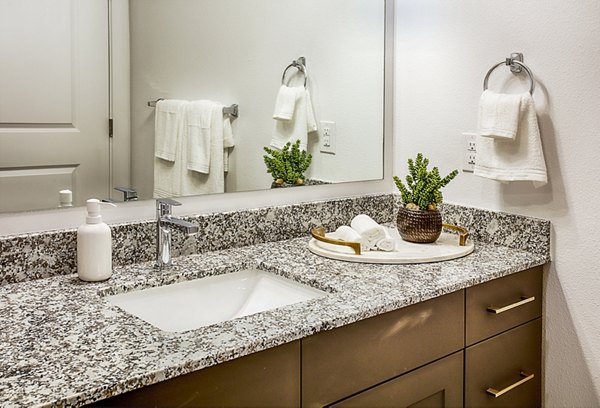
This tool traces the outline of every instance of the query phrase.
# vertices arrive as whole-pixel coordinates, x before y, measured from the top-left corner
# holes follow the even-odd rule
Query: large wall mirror
[[[7,212],[60,207],[60,190],[72,190],[73,205],[80,206],[91,196],[123,201],[125,196],[114,187],[132,188],[139,200],[156,198],[158,185],[177,186],[166,196],[194,195],[270,189],[273,181],[263,158],[274,137],[281,141],[298,134],[295,126],[306,127],[305,143],[312,160],[305,174],[305,185],[383,179],[385,27],[385,0],[137,0],[0,0],[0,50],[4,58],[0,68],[0,212]],[[157,153],[156,132],[163,142],[174,137],[175,128],[185,142],[170,145],[178,159],[166,160]],[[198,155],[208,164],[205,170],[190,169],[184,164]],[[218,119],[214,107],[227,107],[237,104],[238,117],[225,113]],[[291,120],[274,120],[274,111],[291,107]],[[306,68],[290,67],[283,81],[288,88],[281,90],[284,70],[302,56]],[[217,146],[224,153],[215,154],[214,140],[230,141]],[[212,116],[206,117],[207,101],[211,101]],[[127,77],[126,88],[116,78]],[[157,115],[165,115],[157,129]]]

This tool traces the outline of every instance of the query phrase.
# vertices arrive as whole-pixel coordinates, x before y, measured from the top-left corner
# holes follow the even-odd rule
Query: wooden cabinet
[[[465,354],[465,407],[519,407],[528,408],[541,406],[541,363],[542,267],[537,267],[519,273],[466,289],[466,338],[467,346]]]
[[[542,267],[531,269],[325,332],[134,391],[99,402],[98,406],[160,407],[165,406],[196,407],[214,406],[227,407],[409,407],[414,408],[437,407],[539,407],[541,403],[541,321]]]
[[[302,340],[302,401],[304,407],[322,407],[452,353],[464,347],[464,292],[459,291],[408,307],[374,317],[329,331],[316,334]]]
[[[331,406],[337,408],[395,408],[399,407],[422,408],[459,408],[463,406],[463,352],[461,351],[379,385]]]
[[[300,407],[300,341],[290,343],[178,377],[97,402],[94,406],[103,407],[248,407]]]
[[[541,406],[541,318],[537,319],[467,348],[465,355],[465,407],[522,407],[532,408]]]

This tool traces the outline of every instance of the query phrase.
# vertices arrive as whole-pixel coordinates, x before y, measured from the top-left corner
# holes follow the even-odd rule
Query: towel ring
[[[294,61],[286,67],[283,73],[282,78],[282,85],[285,85],[285,77],[288,70],[289,69],[293,67],[294,68],[298,69],[304,76],[304,88],[306,88],[307,84],[308,75],[307,70],[305,65],[305,61],[304,57],[300,57],[299,59]]]
[[[534,78],[532,73],[530,69],[523,63],[513,58],[507,58],[506,60],[495,65],[488,71],[484,79],[483,87],[484,91],[488,89],[488,81],[491,74],[495,69],[503,65],[506,65],[512,67],[516,64],[522,68],[528,74],[530,81],[530,85],[529,94],[533,94],[535,87]]]

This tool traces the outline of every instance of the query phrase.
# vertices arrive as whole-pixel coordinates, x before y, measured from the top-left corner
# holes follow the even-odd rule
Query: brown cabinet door
[[[464,347],[464,291],[459,291],[424,302],[358,322],[327,332],[322,332],[302,340],[302,404],[306,407],[321,407],[332,403],[460,350]]]
[[[398,408],[402,407],[411,408],[462,408],[463,404],[463,352],[459,352],[403,375],[331,406],[337,408]]]
[[[300,407],[300,341],[290,343],[250,355],[133,391],[105,400],[97,402],[94,406],[103,407],[279,407]]]
[[[466,289],[466,344],[471,345],[521,324],[541,316],[542,308],[542,267],[540,266]]]
[[[535,320],[475,345],[467,348],[465,356],[465,407],[498,407],[507,408],[514,407],[533,408],[541,406],[541,317]]]

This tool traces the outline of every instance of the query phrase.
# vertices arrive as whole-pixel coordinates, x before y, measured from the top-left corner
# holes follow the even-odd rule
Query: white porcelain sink
[[[214,276],[158,287],[108,296],[110,302],[127,312],[136,316],[162,330],[172,332],[181,332],[240,317],[324,296],[325,292],[267,272],[253,269]]]

